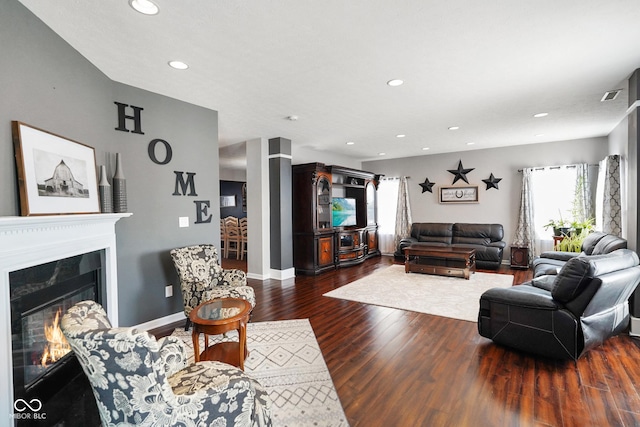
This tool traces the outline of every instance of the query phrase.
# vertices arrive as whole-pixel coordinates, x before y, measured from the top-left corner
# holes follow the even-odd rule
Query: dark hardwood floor
[[[323,297],[325,293],[396,262],[389,257],[377,257],[359,265],[312,277],[300,276],[290,280],[248,281],[256,290],[257,304],[252,317],[253,322],[302,318],[309,318],[351,426],[640,426],[640,341],[625,334],[611,339],[576,362],[545,360],[499,347],[478,334],[476,323]],[[515,284],[530,279],[531,271],[513,270],[503,265],[498,273],[515,275]],[[246,268],[246,263],[224,259],[223,266]],[[161,336],[180,324],[154,331]]]

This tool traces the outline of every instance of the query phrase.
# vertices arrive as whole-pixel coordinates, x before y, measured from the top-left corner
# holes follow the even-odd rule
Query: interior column
[[[270,205],[269,209],[270,215],[270,254],[271,277],[281,280],[294,277],[293,258],[292,206],[292,170],[291,141],[280,137],[269,140],[269,185]]]
[[[269,196],[268,142],[266,138],[258,138],[246,142],[247,172],[247,214],[248,226],[247,265],[248,269],[247,277],[254,279],[263,280],[270,278],[270,253]]]

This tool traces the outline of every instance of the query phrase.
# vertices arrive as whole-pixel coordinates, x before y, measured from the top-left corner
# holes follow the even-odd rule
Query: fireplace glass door
[[[35,393],[41,398],[42,392],[37,390],[40,385],[48,381],[54,381],[56,371],[72,357],[72,353],[59,327],[60,320],[69,308],[78,302],[85,300],[102,301],[103,265],[104,251],[96,251],[12,272],[10,274],[12,330],[12,345],[14,376],[14,392],[16,397],[28,395]],[[64,384],[65,378],[56,378],[55,383]]]
[[[39,378],[55,366],[56,362],[61,361],[71,350],[61,331],[59,323],[66,310],[78,302],[85,300],[95,300],[96,296],[95,289],[92,285],[70,295],[66,295],[55,300],[43,307],[39,307],[22,315],[22,354],[24,370],[24,387],[28,388]]]

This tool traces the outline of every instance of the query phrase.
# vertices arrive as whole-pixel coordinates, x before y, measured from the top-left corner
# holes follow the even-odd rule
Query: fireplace
[[[32,217],[0,217],[0,337],[0,377],[9,379],[0,383],[0,419],[13,419],[15,425],[69,426],[70,425],[98,425],[95,401],[79,364],[65,342],[58,342],[59,329],[56,324],[67,309],[77,302],[88,299],[98,301],[105,307],[113,325],[118,326],[115,222],[132,214],[94,214]],[[75,413],[89,416],[83,419],[69,415]]]
[[[43,405],[37,412],[46,414],[46,420],[51,425],[98,425],[99,421],[94,399],[88,387],[83,387],[84,381],[83,374],[59,326],[61,318],[68,309],[76,303],[85,300],[92,300],[102,303],[104,277],[102,267],[104,263],[104,249],[74,256],[14,271],[9,274],[11,310],[11,331],[12,339],[14,400],[23,399],[25,403],[38,399],[34,404]]]

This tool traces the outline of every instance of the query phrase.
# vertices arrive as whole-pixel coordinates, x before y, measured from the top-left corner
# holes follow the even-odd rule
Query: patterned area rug
[[[245,371],[260,382],[268,391],[273,402],[272,419],[274,427],[337,426],[348,427],[348,423],[314,333],[307,318],[282,321],[249,323],[247,329],[247,345],[250,353],[245,363]],[[183,328],[178,328],[171,334],[182,339],[193,354],[191,331],[185,332]],[[214,336],[209,339],[210,345],[225,340],[237,340],[237,332],[233,331],[225,338],[221,336]],[[204,348],[203,337],[199,347]]]
[[[416,273],[405,273],[404,265],[393,265],[389,267],[327,293],[324,296],[406,310],[476,322],[479,309],[479,298],[485,290],[496,287],[507,287],[512,286],[514,277],[510,275],[477,272],[471,275],[470,279],[439,276]]]

